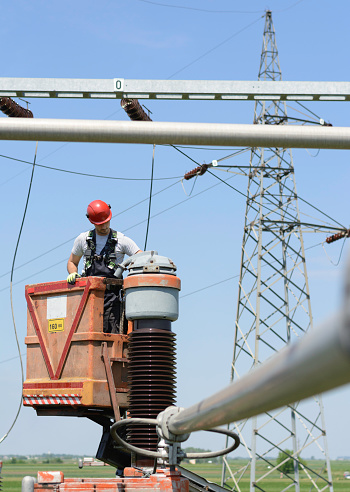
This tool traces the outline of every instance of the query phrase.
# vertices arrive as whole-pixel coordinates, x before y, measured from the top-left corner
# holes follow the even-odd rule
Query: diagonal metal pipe
[[[167,122],[76,120],[48,119],[8,119],[0,118],[0,140],[19,140],[114,143],[163,144],[240,146],[257,147],[350,149],[350,127],[327,127],[275,125],[254,125],[232,124]]]
[[[324,323],[321,327],[312,330],[299,341],[288,346],[270,359],[217,393],[190,407],[168,416],[167,421],[162,423],[173,435],[180,435],[189,433],[199,430],[207,430],[220,425],[245,419],[295,402],[332,389],[350,382],[350,261],[348,261],[345,291],[345,303],[336,315]]]
[[[168,430],[177,436],[199,430],[207,430],[220,425],[245,419],[315,395],[350,382],[350,301],[347,313],[345,309],[341,313],[327,322],[323,326],[308,333],[301,341],[286,348],[266,362],[219,392],[192,406],[179,412],[176,416],[170,417],[167,423]]]

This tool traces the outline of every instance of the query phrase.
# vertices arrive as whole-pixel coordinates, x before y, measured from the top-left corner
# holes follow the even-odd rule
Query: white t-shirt
[[[117,243],[115,249],[116,259],[116,263],[122,263],[125,255],[131,256],[140,250],[140,249],[133,240],[129,238],[122,233],[117,231]],[[89,231],[87,231],[82,233],[75,239],[72,250],[73,254],[80,257],[84,255],[88,247],[86,239],[88,235]],[[96,233],[96,255],[100,254],[108,239],[108,235],[102,236]],[[84,269],[85,267],[85,257],[84,259]]]

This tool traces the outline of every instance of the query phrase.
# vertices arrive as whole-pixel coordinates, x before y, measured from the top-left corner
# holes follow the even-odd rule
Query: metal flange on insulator
[[[125,315],[128,320],[155,319],[159,319],[173,321],[177,320],[179,315],[178,302],[179,292],[181,288],[181,281],[175,274],[176,268],[175,264],[168,258],[159,255],[154,251],[135,254],[132,261],[128,266],[129,276],[124,280],[125,300]]]

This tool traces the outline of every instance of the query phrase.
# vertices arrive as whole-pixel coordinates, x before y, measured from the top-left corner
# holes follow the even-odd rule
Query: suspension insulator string
[[[127,114],[132,121],[152,121],[152,120],[148,114],[146,113],[137,99],[131,99],[125,98],[123,99],[122,99],[120,104]]]
[[[5,114],[10,117],[29,118],[33,118],[33,112],[28,109],[24,108],[14,101],[9,97],[1,97],[0,100],[0,110]]]
[[[207,170],[209,166],[208,164],[203,164],[199,166],[198,166],[192,170],[186,173],[185,172],[184,179],[187,180],[188,180],[196,176],[200,176],[204,174]]]
[[[346,229],[346,230],[333,235],[326,238],[326,243],[329,244],[334,242],[340,239],[350,237],[350,229]]]

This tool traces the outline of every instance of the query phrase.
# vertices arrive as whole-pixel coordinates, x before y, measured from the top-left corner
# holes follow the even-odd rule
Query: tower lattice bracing
[[[234,380],[261,363],[312,328],[312,316],[303,240],[300,222],[292,153],[290,149],[274,148],[253,148],[251,152],[241,258],[241,263],[231,379]],[[239,469],[234,461],[223,460],[222,485],[239,492],[247,489],[247,481],[250,481],[250,491],[269,491],[268,482],[273,478],[280,481],[280,490],[293,490],[299,492],[301,482],[309,482],[309,490],[333,490],[326,438],[322,401],[320,395],[305,403],[297,403],[233,425],[240,435],[248,456],[246,465]],[[259,80],[274,81],[282,80],[271,12],[267,11],[265,23],[259,76]],[[286,102],[276,100],[260,100],[255,103],[254,124],[288,124]],[[294,470],[282,473],[277,469],[275,459],[280,452],[287,450],[288,456],[293,458]],[[315,465],[308,457],[322,455],[323,466]]]

